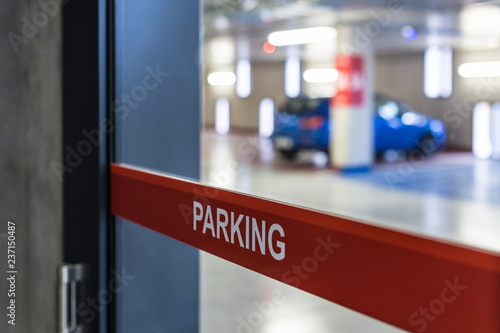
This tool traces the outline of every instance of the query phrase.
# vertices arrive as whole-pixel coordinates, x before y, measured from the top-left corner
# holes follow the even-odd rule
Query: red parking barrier
[[[387,229],[340,217],[288,205],[114,164],[112,168],[111,187],[111,213],[242,266],[387,323],[412,332],[467,332],[500,333],[500,255],[411,234]]]

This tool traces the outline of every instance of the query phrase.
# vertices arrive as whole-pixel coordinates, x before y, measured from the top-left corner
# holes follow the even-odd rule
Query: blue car
[[[427,156],[444,147],[446,140],[446,129],[442,122],[417,112],[405,103],[381,94],[375,94],[374,130],[375,138],[375,151],[379,153],[389,150],[395,150],[406,151],[419,150]],[[292,160],[300,150],[320,150],[328,153],[329,137],[329,127],[333,125],[329,118],[329,98],[311,98],[299,97],[301,98],[290,99],[275,112],[274,132],[271,138],[274,146],[283,156]]]

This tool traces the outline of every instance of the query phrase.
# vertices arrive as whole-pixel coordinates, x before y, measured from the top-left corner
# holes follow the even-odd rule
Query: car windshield
[[[286,102],[280,109],[279,107],[279,112],[283,112],[292,114],[296,114],[307,113],[317,108],[321,103],[321,99],[317,98],[294,98],[296,99],[291,99]]]
[[[389,120],[396,117],[400,117],[406,112],[410,109],[409,107],[404,104],[399,102],[392,99],[386,98],[382,96],[376,96],[376,109],[378,114],[383,118]]]

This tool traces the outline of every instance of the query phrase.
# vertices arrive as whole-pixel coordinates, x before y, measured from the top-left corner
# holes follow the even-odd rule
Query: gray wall
[[[406,102],[417,110],[443,121],[449,131],[448,148],[470,150],[472,141],[472,109],[474,104],[480,101],[486,101],[493,102],[500,101],[500,79],[463,79],[457,73],[458,66],[464,62],[481,61],[497,61],[500,57],[497,49],[476,51],[455,51],[453,61],[453,93],[450,98],[430,99],[425,97],[423,89],[423,53],[413,53],[381,54],[377,55],[375,63],[376,67],[375,84],[376,90],[402,100]],[[231,128],[245,129],[255,131],[258,127],[258,106],[261,99],[267,96],[280,103],[285,97],[283,91],[283,62],[265,63],[259,62],[253,64],[253,91],[250,97],[243,99],[236,97],[234,86],[226,87],[212,87],[205,83],[204,124],[208,127],[212,127],[214,123],[214,108],[217,97],[222,96],[229,98],[231,105]],[[234,71],[234,66],[207,67],[205,71],[205,78],[211,71],[228,70]],[[328,62],[303,64],[303,69],[310,67],[328,67]],[[307,84],[302,81],[303,91],[307,89]]]
[[[3,1],[0,7],[0,227],[0,332],[56,333],[56,266],[62,262],[62,185],[51,169],[51,162],[60,161],[61,153],[61,18],[60,11],[52,17],[39,14],[43,11],[36,0],[20,0],[16,1]],[[7,297],[6,268],[7,241],[5,237],[8,220],[16,222],[16,261],[18,273],[16,287],[16,327],[8,326],[6,318]],[[16,53],[7,37],[10,31],[22,37],[23,16],[33,23],[33,15],[46,20],[39,21],[38,31],[29,36]]]

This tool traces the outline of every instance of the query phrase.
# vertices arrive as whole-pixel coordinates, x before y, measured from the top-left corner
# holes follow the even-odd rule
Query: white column
[[[338,39],[337,58],[334,64],[340,74],[337,83],[337,94],[332,100],[332,106],[330,110],[330,119],[332,120],[330,128],[330,150],[331,162],[334,167],[343,171],[358,171],[369,170],[373,164],[374,156],[374,114],[373,99],[374,57],[370,45],[372,41],[359,27],[346,26],[338,28]]]

